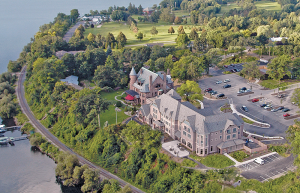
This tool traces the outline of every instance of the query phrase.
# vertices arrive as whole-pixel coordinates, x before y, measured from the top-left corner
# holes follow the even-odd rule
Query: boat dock
[[[8,143],[12,144],[16,141],[24,140],[28,139],[28,138],[27,134],[26,136],[14,137],[1,137],[0,140],[0,145],[7,145]]]

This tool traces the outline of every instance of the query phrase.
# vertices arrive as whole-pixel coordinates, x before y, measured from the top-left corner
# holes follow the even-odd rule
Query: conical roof
[[[136,72],[133,66],[132,69],[129,75],[132,76],[137,76]]]

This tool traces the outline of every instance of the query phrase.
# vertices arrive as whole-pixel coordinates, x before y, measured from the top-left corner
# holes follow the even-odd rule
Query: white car
[[[246,92],[252,92],[252,90],[250,89],[245,90],[247,91],[243,91]]]
[[[245,92],[242,90],[241,90],[237,92],[237,94],[241,94]]]
[[[230,79],[226,79],[225,78],[224,83],[229,82],[230,82]]]
[[[266,109],[272,108],[272,105],[268,105],[263,108]]]
[[[216,84],[221,84],[223,82],[221,81],[217,81]]]

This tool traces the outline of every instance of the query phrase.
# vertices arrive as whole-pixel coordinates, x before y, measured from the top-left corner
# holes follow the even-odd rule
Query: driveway
[[[63,40],[66,40],[64,41],[69,42],[70,39],[73,35],[75,31],[81,24],[84,25],[85,21],[80,21],[76,23],[73,27],[69,29],[67,33],[64,35]]]

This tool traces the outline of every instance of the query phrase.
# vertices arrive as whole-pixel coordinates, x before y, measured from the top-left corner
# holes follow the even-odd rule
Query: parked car
[[[208,88],[204,91],[207,92],[212,91],[212,88]]]
[[[292,103],[292,104],[298,106],[300,104],[293,102]]]
[[[221,84],[222,82],[223,81],[218,81],[220,80],[216,81],[216,84]]]
[[[278,98],[284,98],[285,95],[281,94],[277,95]]]
[[[287,113],[282,115],[284,116],[282,117],[287,117],[291,115]]]
[[[278,107],[278,110],[283,110],[284,108],[285,107],[282,106]]]
[[[243,87],[239,90],[243,90],[244,91],[248,89],[245,87]]]
[[[260,100],[257,98],[253,98],[255,99],[252,99],[253,104],[254,102],[258,102]]]
[[[226,79],[225,78],[224,83],[229,82],[230,82],[230,79]]]
[[[242,71],[239,69],[238,69],[234,69],[238,72]]]
[[[244,92],[252,92],[252,90],[250,89],[248,89]]]
[[[246,112],[248,112],[248,108],[246,106],[242,106],[242,110]]]
[[[264,107],[268,105],[266,104],[261,104],[260,107]]]
[[[212,93],[213,91],[214,90],[210,90],[209,92],[208,90],[208,93]]]
[[[217,91],[213,91],[212,90],[211,95],[213,95],[217,94]]]
[[[237,93],[237,94],[241,94],[245,92],[243,90],[239,90]]]
[[[271,109],[272,112],[277,112],[279,110],[276,108]]]
[[[222,66],[225,68],[228,68],[228,66],[226,65]]]
[[[230,66],[234,67],[234,64],[230,64]]]
[[[254,161],[259,164],[262,165],[264,165],[264,160],[260,158],[255,158]]]
[[[282,109],[283,113],[284,112],[290,111],[290,109],[286,108]]]
[[[229,71],[233,73],[237,72],[233,69],[231,70]]]
[[[227,84],[222,87],[224,88],[230,88],[232,86],[229,84]]]
[[[269,104],[265,106],[264,109],[267,109],[272,108],[272,105]]]
[[[225,97],[225,94],[221,94],[217,95],[217,98],[220,98]]]

